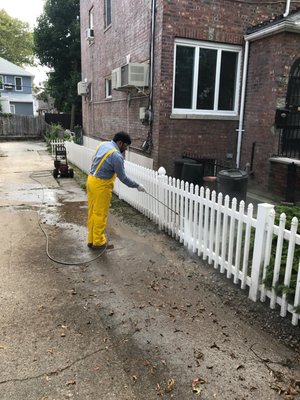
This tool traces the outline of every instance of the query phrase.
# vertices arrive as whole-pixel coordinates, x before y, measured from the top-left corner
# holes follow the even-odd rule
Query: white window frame
[[[233,117],[238,116],[239,100],[242,52],[242,47],[237,45],[221,44],[202,41],[198,41],[186,39],[175,39],[174,46],[173,80],[172,109],[172,114],[196,115],[219,116],[231,116]],[[193,85],[193,89],[192,108],[186,109],[178,108],[174,108],[175,94],[175,83],[176,61],[176,53],[177,45],[189,46],[195,48],[194,68]],[[199,72],[199,54],[200,48],[217,50],[217,59],[215,83],[214,104],[213,110],[200,110],[196,108],[197,100],[198,70]],[[237,61],[236,76],[235,99],[234,109],[231,111],[217,109],[219,94],[219,84],[221,61],[221,54],[222,50],[236,52],[238,56]]]
[[[15,79],[15,90],[21,92],[19,91],[23,91],[23,81],[22,77],[16,76]],[[17,85],[17,79],[20,79],[21,80],[21,84],[19,85]],[[21,86],[21,89],[17,89],[17,86]]]
[[[110,0],[104,0],[104,29],[106,29],[110,27],[112,23],[112,1]],[[108,1],[110,5],[110,21],[108,24],[107,17]]]
[[[107,99],[111,99],[112,97],[112,79],[110,78],[106,78],[105,81],[105,98]],[[110,92],[109,89],[109,81],[110,83]]]
[[[10,112],[11,114],[15,114],[15,105],[10,105]]]
[[[4,76],[2,75],[0,75],[0,90],[4,90]]]

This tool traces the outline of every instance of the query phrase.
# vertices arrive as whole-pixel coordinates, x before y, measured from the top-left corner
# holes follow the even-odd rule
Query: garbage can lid
[[[222,170],[217,173],[218,177],[221,177],[225,179],[238,180],[244,179],[248,177],[248,173],[245,171],[238,169],[230,169],[226,170]]]
[[[187,158],[183,158],[181,159],[177,159],[173,162],[176,164],[182,164],[189,163],[193,164],[198,162],[197,161],[192,159]]]

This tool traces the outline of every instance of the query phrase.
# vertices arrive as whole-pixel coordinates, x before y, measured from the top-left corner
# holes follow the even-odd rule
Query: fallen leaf
[[[199,386],[203,384],[207,382],[201,378],[197,378],[192,381],[192,389],[194,393],[200,396],[202,391],[202,388],[203,387]]]
[[[73,380],[71,381],[66,382],[66,386],[75,385],[76,383],[77,382]]]
[[[219,346],[214,342],[212,346],[209,348],[217,348],[215,349],[220,350]]]
[[[165,393],[170,393],[174,388],[175,384],[175,380],[172,378],[171,377],[168,381],[167,385],[165,389]]]
[[[194,349],[194,355],[197,360],[198,358],[198,360],[203,358],[204,356],[204,354],[199,350]]]

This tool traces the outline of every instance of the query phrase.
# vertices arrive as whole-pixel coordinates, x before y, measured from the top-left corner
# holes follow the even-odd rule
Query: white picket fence
[[[259,299],[263,302],[269,299],[271,309],[279,307],[281,316],[285,317],[289,311],[292,315],[292,325],[298,325],[300,306],[300,266],[298,270],[296,289],[293,304],[288,304],[287,293],[279,295],[275,288],[281,282],[288,289],[291,285],[291,281],[295,250],[300,244],[300,236],[297,232],[298,220],[293,218],[290,231],[285,228],[286,218],[285,214],[281,214],[279,227],[274,224],[275,212],[273,206],[268,204],[258,204],[257,218],[253,218],[253,205],[249,204],[246,211],[244,201],[238,205],[236,200],[216,193],[167,176],[164,168],[154,171],[126,161],[125,166],[128,176],[144,185],[148,193],[142,193],[127,187],[117,179],[114,190],[117,195],[157,224],[163,230],[180,242],[194,253],[206,260],[222,273],[226,273],[227,278],[233,278],[234,284],[240,284],[242,289],[249,287],[249,296],[254,302]],[[69,160],[87,173],[93,156],[94,151],[85,147],[66,142]],[[272,241],[277,237],[276,251],[272,282],[272,289],[267,288],[264,283],[271,258]],[[284,262],[283,253],[284,244],[288,247],[287,258]],[[279,281],[280,272],[284,269],[284,282]]]
[[[51,153],[53,158],[55,156],[55,152],[56,146],[60,146],[65,144],[64,139],[56,139],[51,141]]]

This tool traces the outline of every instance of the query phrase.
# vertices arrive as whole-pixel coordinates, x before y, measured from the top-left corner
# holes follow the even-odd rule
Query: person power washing
[[[87,181],[88,211],[88,247],[95,249],[100,248],[113,248],[113,245],[108,245],[105,233],[108,213],[115,179],[117,176],[122,183],[131,188],[135,188],[142,192],[146,192],[143,185],[129,178],[126,174],[124,166],[124,159],[123,154],[131,143],[131,137],[126,133],[122,131],[115,134],[113,140],[101,143],[96,150],[88,176]]]

